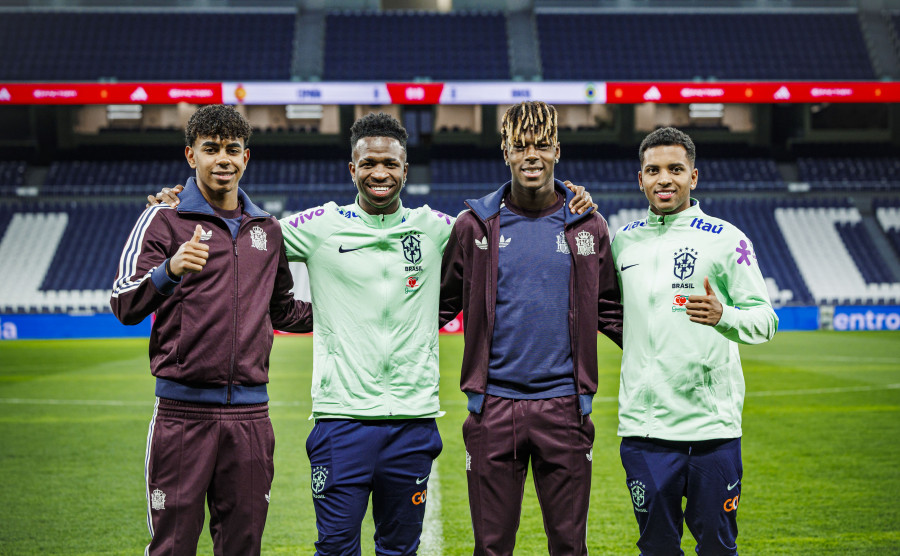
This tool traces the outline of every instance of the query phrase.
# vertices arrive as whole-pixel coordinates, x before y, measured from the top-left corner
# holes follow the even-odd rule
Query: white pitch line
[[[443,537],[441,513],[440,479],[438,471],[438,460],[432,462],[432,467],[428,482],[425,513],[420,545],[417,552],[420,556],[441,556],[443,552]]]
[[[895,389],[900,389],[900,384],[889,384],[885,385],[875,385],[865,386],[824,388],[796,390],[768,391],[747,392],[748,397],[754,397],[804,395],[833,394],[855,392],[862,392]]]

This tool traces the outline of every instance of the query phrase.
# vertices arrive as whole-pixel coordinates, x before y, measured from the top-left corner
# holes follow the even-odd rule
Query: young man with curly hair
[[[156,404],[148,435],[145,468],[149,528],[152,538],[145,554],[195,555],[207,502],[215,555],[259,555],[273,475],[274,436],[268,413],[268,365],[274,329],[307,333],[312,327],[311,305],[294,299],[292,281],[278,221],[255,205],[238,185],[249,160],[250,124],[232,107],[213,105],[200,108],[190,119],[185,130],[185,156],[196,175],[188,180],[177,210],[164,204],[150,207],[140,216],[123,249],[111,298],[112,310],[124,324],[136,324],[155,313],[150,340],[150,367],[156,379]]]

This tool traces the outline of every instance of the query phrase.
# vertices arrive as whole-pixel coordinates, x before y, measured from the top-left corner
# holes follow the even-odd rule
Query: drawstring
[[[513,439],[513,443],[514,463],[517,459],[517,451],[516,428],[515,414],[516,412],[516,399],[513,397],[512,412]],[[513,466],[514,475],[515,473],[515,463]]]

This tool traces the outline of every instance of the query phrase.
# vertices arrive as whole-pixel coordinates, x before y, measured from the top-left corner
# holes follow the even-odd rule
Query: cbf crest
[[[314,466],[311,471],[311,489],[315,498],[325,498],[321,494],[325,487],[328,474],[329,471],[327,467],[323,466]]]
[[[267,251],[267,236],[264,230],[259,226],[254,226],[250,232],[251,242],[251,246],[261,251]]]
[[[411,234],[403,239],[401,243],[405,259],[413,265],[418,264],[421,260],[422,256],[420,242],[419,238]]]
[[[594,237],[589,231],[582,231],[576,235],[576,242],[577,254],[584,256],[595,254]]]
[[[636,511],[647,511],[645,510],[641,510],[645,503],[645,486],[641,481],[635,480],[629,484],[629,489],[631,494],[633,505]]]
[[[673,268],[674,276],[680,280],[685,280],[693,275],[697,258],[697,250],[686,247],[681,249],[680,249],[674,253],[674,266]]]

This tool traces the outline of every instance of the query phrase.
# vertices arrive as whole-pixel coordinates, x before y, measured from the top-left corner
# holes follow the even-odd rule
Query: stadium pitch
[[[741,347],[748,393],[744,413],[744,477],[739,520],[742,555],[805,555],[900,554],[900,334],[895,332],[779,333],[770,344]],[[143,471],[146,436],[153,405],[153,381],[148,372],[146,340],[0,341],[0,555],[131,555],[141,553],[148,539]],[[316,535],[305,441],[312,424],[310,420],[311,337],[277,337],[271,360],[271,415],[276,435],[276,469],[263,554],[311,553]],[[429,485],[425,532],[420,555],[471,555],[471,534],[465,482],[465,455],[461,435],[466,399],[457,389],[462,337],[446,336],[441,339],[441,399],[447,414],[438,420],[445,446]],[[635,554],[636,527],[618,453],[616,426],[619,351],[600,336],[600,389],[594,404],[595,438],[588,546],[592,555]],[[527,487],[516,553],[529,555],[547,554],[546,540],[533,487]],[[363,554],[372,554],[372,525],[368,517],[363,528]],[[200,539],[198,554],[213,554],[206,532]],[[693,542],[687,531],[683,550],[693,554]]]

